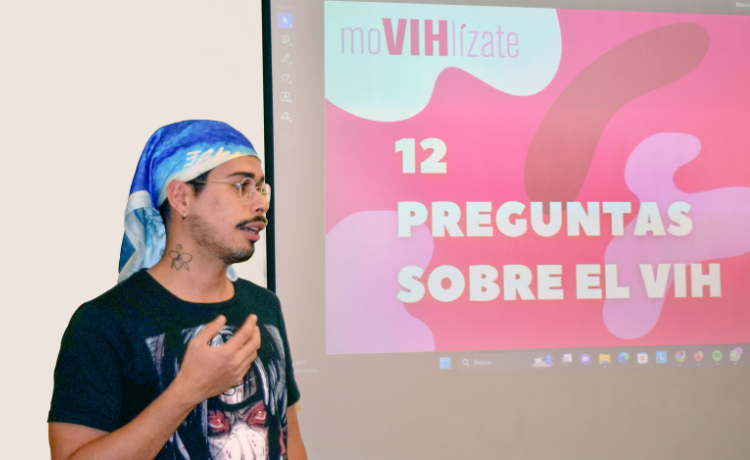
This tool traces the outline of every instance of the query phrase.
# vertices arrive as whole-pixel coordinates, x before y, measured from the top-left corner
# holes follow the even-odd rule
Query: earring
[[[185,211],[182,215],[182,219],[184,220],[186,219],[186,215]]]

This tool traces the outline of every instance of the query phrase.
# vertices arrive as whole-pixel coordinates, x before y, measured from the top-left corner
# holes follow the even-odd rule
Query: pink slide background
[[[563,55],[558,73],[548,87],[535,95],[523,97],[504,94],[459,69],[447,68],[438,78],[429,105],[415,117],[399,122],[375,122],[356,117],[326,101],[326,299],[327,353],[341,353],[750,343],[750,128],[750,50],[745,39],[749,17],[560,10]],[[466,201],[490,201],[494,212],[501,203],[513,200],[528,204],[532,201],[625,201],[633,203],[633,213],[627,215],[625,237],[610,237],[609,219],[602,215],[602,237],[569,237],[564,229],[552,238],[541,238],[530,231],[518,238],[506,238],[495,228],[493,238],[433,238],[427,227],[414,228],[412,238],[397,238],[396,211],[399,201],[454,202],[464,210]],[[427,294],[421,301],[406,305],[397,300],[397,271],[410,264],[424,268],[423,284],[433,268],[447,264],[459,268],[467,279],[469,265],[492,265],[500,271],[506,264],[562,264],[565,300],[503,301],[469,302],[468,287],[456,302],[440,303]],[[722,296],[675,299],[670,288],[665,299],[645,299],[637,263],[698,263],[721,263]],[[690,203],[694,231],[687,237],[630,237],[640,201],[659,201],[665,225],[669,223],[665,206],[678,199]],[[616,263],[631,289],[631,299],[575,300],[575,264]],[[447,144],[448,174],[402,174],[400,154],[394,152],[394,141],[404,138],[424,139],[437,136]]]

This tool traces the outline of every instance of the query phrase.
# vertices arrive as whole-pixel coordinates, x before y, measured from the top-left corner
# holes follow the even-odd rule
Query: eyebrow
[[[256,175],[253,173],[249,172],[245,172],[239,171],[241,172],[236,172],[227,176],[227,178],[236,177],[243,177],[241,178],[249,177],[253,179],[254,181],[259,182],[265,182],[265,177],[261,175],[260,178],[256,179]]]

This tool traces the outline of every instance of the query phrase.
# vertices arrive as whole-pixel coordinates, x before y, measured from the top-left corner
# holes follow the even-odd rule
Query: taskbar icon
[[[547,354],[548,355],[536,357],[534,360],[533,367],[541,368],[542,367],[549,367],[553,366],[553,360],[551,355]]]

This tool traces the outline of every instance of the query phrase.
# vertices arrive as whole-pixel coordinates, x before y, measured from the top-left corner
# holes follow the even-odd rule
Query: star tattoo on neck
[[[190,254],[182,251],[182,245],[178,243],[176,251],[170,251],[168,255],[172,259],[171,268],[177,269],[178,271],[184,268],[189,272],[189,263],[192,259],[194,257]]]

